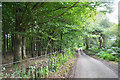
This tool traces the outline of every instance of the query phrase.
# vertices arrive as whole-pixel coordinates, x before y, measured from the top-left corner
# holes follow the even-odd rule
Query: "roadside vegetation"
[[[55,77],[53,76],[60,77],[66,77],[75,61],[77,57],[73,57],[77,54],[77,49],[82,48],[87,54],[94,55],[101,59],[109,61],[115,61],[120,62],[120,42],[118,34],[118,24],[111,22],[110,21],[106,14],[109,14],[113,12],[111,5],[114,3],[110,2],[104,2],[106,3],[100,2],[82,2],[76,1],[78,2],[20,2],[3,2],[2,5],[2,44],[2,64],[0,69],[2,73],[1,72],[0,77],[7,78],[44,78]],[[55,76],[59,73],[64,75],[61,76],[57,76]],[[100,8],[104,8],[104,10],[100,10]]]
[[[74,55],[78,54],[74,51],[76,50],[72,51],[71,51],[70,47],[69,49],[66,49],[64,54],[58,54],[60,55],[53,54],[49,57],[48,62],[47,60],[44,64],[42,63],[36,63],[35,61],[34,65],[28,65],[30,66],[24,65],[23,64],[22,68],[18,67],[17,64],[15,65],[14,66],[13,72],[11,73],[7,72],[9,73],[4,73],[1,75],[0,76],[4,78],[50,78],[50,77],[54,78],[52,74],[56,75],[58,74],[60,75],[55,77],[57,78],[64,77],[68,76],[69,71],[72,67],[72,65],[73,65],[75,61],[74,60],[78,57]],[[5,69],[5,67],[3,67],[2,70],[3,72]],[[71,58],[72,60],[72,61],[70,60]]]

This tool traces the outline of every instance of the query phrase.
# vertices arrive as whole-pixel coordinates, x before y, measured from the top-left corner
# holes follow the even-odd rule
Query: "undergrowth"
[[[103,60],[110,61],[115,61],[120,62],[120,58],[118,58],[109,53],[105,51],[101,51],[95,55],[98,55],[99,58]]]
[[[70,49],[66,49],[64,54],[61,53],[56,56],[56,54],[54,53],[50,56],[48,62],[47,60],[46,64],[41,64],[43,63],[40,64],[35,62],[34,65],[30,66],[29,65],[26,69],[23,65],[22,70],[19,69],[17,65],[18,64],[14,65],[15,71],[14,72],[10,74],[11,73],[1,74],[0,77],[13,78],[42,78],[47,77],[51,74],[49,73],[56,72],[57,72],[58,68],[59,70],[60,65],[65,64],[66,60],[67,62],[69,58],[73,58],[72,57],[75,53],[75,51],[73,51],[69,48]],[[2,68],[1,71],[4,71],[5,69],[6,68]]]

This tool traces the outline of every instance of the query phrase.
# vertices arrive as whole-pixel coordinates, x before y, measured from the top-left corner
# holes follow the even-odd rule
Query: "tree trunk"
[[[60,54],[62,51],[62,30],[61,32],[61,38],[60,49]]]
[[[43,39],[43,53],[45,56],[45,39]]]
[[[21,60],[22,58],[21,54],[22,54],[21,50],[22,52],[22,39],[20,35],[19,34],[15,34],[15,40],[16,38],[15,43],[14,56],[14,62],[17,61]]]
[[[6,41],[5,36],[5,32],[3,32],[3,51],[4,59],[6,56]]]
[[[102,36],[103,40],[103,46],[105,49],[106,40],[106,36],[104,35]]]
[[[20,34],[17,34],[19,33],[23,30],[22,29],[20,26],[20,18],[19,14],[18,14],[20,9],[19,8],[17,4],[15,4],[14,8],[15,6],[15,12],[16,10],[15,15],[15,31],[17,32],[15,35],[15,40],[14,44],[15,42],[14,47],[14,60],[13,58],[14,62],[16,61],[20,61],[22,58],[22,38]]]
[[[48,44],[47,51],[47,55],[48,53],[50,57],[50,37],[48,37],[48,42],[47,46]]]
[[[30,43],[31,39],[30,37],[29,39],[29,52],[27,53],[31,53],[31,41]]]
[[[26,58],[26,37],[22,37],[22,59]]]
[[[53,54],[54,50],[54,40],[51,40],[52,48],[51,49]]]
[[[88,37],[85,38],[86,46],[87,51],[89,48],[89,42]]]
[[[32,36],[31,43],[31,53],[32,57],[34,57],[34,53],[32,52],[34,52],[33,43],[33,38]]]
[[[9,43],[8,38],[8,33],[7,36],[7,53],[8,51],[8,41]]]
[[[36,46],[34,47],[36,47],[35,51],[36,49],[35,53],[36,51],[36,56],[38,56],[38,51],[39,53],[38,49],[39,51],[39,40],[38,42],[39,38],[37,36],[36,41]]]
[[[102,46],[102,39],[101,38],[103,37],[99,37],[99,47],[101,50]]]
[[[120,48],[120,37],[118,37],[118,48]]]
[[[42,39],[40,39],[40,55],[42,55]]]
[[[40,52],[41,44],[40,42],[42,41],[38,38],[36,39],[40,41],[37,42],[37,44],[38,56],[40,56]]]
[[[13,53],[14,50],[14,43],[15,39],[14,38],[14,34],[11,35],[12,40],[11,41],[12,46],[11,49]]]

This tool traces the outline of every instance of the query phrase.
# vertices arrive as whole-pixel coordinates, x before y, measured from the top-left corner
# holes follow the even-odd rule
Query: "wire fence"
[[[18,61],[5,64],[0,65],[0,67],[4,67],[5,66],[14,64],[26,61],[31,60],[32,60],[44,57],[49,58],[50,56],[46,54],[44,55],[43,55],[35,57],[22,60]],[[52,52],[55,53],[57,52]],[[52,54],[51,52],[50,54]]]
[[[8,64],[0,65],[3,66],[10,65],[11,64],[21,62],[28,60],[36,59],[42,57],[49,57],[48,60],[47,60],[44,62],[42,61],[36,64],[34,62],[34,65],[29,65],[31,66],[26,65],[24,65],[28,67],[22,67],[24,68],[20,67],[22,68],[18,70],[20,71],[16,70],[15,73],[14,71],[12,75],[11,73],[11,76],[18,77],[22,78],[26,76],[24,75],[27,75],[27,77],[37,78],[38,77],[46,77],[44,76],[51,74],[49,73],[50,71],[55,72],[57,69],[58,65],[55,64],[60,64],[65,63],[64,58],[65,54],[61,54],[57,55],[55,53],[53,57],[53,55],[49,56],[44,55],[36,57],[23,60],[15,62],[13,62]],[[62,56],[59,56],[60,55]]]
[[[56,53],[56,51],[53,52],[52,50],[52,53],[48,54],[47,55],[48,51],[48,47],[52,39],[51,37],[47,44],[46,48],[45,53],[46,54],[42,55],[39,56],[26,59],[14,62],[4,64],[0,65],[0,67],[3,67],[9,65],[15,64],[21,62],[28,61],[26,60],[31,60],[43,57],[49,57],[51,55],[49,54]],[[57,30],[52,34],[53,36],[57,31]]]

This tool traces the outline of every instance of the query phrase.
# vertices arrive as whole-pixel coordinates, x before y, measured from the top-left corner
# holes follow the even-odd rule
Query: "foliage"
[[[55,2],[47,3],[49,2],[37,3],[38,2],[32,3],[25,2],[21,3],[16,3],[3,3],[3,26],[2,31],[3,29],[3,36],[4,34],[7,35],[7,33],[10,37],[9,36],[9,42],[10,46],[8,47],[12,47],[13,51],[14,52],[18,50],[14,50],[15,45],[12,45],[12,42],[14,42],[14,40],[10,38],[15,38],[15,36],[19,34],[22,37],[26,37],[26,42],[25,46],[28,51],[30,50],[30,46],[37,45],[39,49],[36,48],[36,50],[40,50],[41,53],[43,49],[47,49],[47,52],[54,44],[55,49],[59,49],[62,43],[62,51],[64,48],[68,48],[71,43],[73,43],[74,47],[76,45],[82,45],[80,41],[82,41],[83,42],[84,42],[83,37],[85,31],[82,26],[86,27],[84,26],[88,27],[86,23],[86,21],[91,23],[92,20],[96,14],[96,7],[99,6],[96,2],[73,2]],[[61,34],[63,35],[61,38]],[[31,52],[28,54],[32,53],[34,52]],[[79,42],[78,39],[80,40]],[[4,45],[6,45],[5,43]],[[4,50],[6,50],[5,48]]]
[[[97,47],[92,46],[94,47],[88,49],[94,52],[98,52],[99,50],[99,48]]]
[[[104,28],[108,28],[112,25],[111,24],[107,18],[105,19],[104,19],[100,22],[100,26]]]
[[[37,68],[39,64],[35,62],[33,66],[28,66],[28,70],[29,69],[26,73],[26,69],[24,65],[22,68],[22,71],[20,71],[20,70],[17,65],[18,64],[14,65],[15,70],[16,71],[11,74],[6,73],[5,75],[1,75],[2,77],[5,76],[15,78],[15,77],[22,78],[35,78],[36,75],[39,74],[39,76],[36,76],[42,78],[46,77],[50,75],[50,72],[57,72],[58,68],[59,70],[60,65],[64,64],[65,66],[65,62],[69,60],[67,59],[73,57],[73,56],[75,53],[73,50],[72,52],[70,48],[68,49],[66,49],[66,51],[64,55],[60,54],[59,54],[56,59],[55,53],[53,56],[52,54],[48,61],[48,64],[44,65],[46,64],[42,64],[42,66],[41,66],[38,68]],[[1,70],[3,71],[6,69],[4,68]],[[21,75],[22,73],[22,77]]]
[[[106,17],[104,13],[113,11],[110,7],[106,6],[105,11],[102,11],[98,12],[97,9],[98,6],[103,7],[100,5],[105,5],[108,3],[94,2],[46,2],[36,3],[38,2],[32,3],[24,2],[22,3],[17,2],[13,3],[2,3],[3,9],[2,8],[3,16],[3,29],[2,27],[3,33],[3,51],[12,51],[15,55],[15,52],[25,52],[23,50],[27,51],[32,57],[38,53],[40,54],[36,56],[45,55],[52,55],[50,56],[49,57],[48,64],[42,64],[39,68],[35,67],[39,64],[35,62],[34,66],[29,66],[29,71],[25,74],[26,70],[23,66],[22,75],[23,73],[22,77],[33,77],[33,78],[37,75],[33,74],[35,73],[39,74],[39,77],[42,78],[49,75],[50,72],[56,72],[59,68],[61,64],[65,64],[65,62],[75,54],[74,50],[81,47],[82,47],[84,51],[86,49],[91,50],[95,52],[100,52],[97,54],[99,58],[104,59],[108,61],[111,60],[115,60],[119,62],[120,58],[117,57],[112,55],[113,50],[116,54],[118,50],[117,46],[118,46],[117,42],[117,35],[118,31],[117,24],[111,23],[109,21]],[[21,77],[21,72],[18,67],[15,66],[16,71],[14,73],[10,74],[6,74],[7,76],[16,77]],[[57,57],[56,58],[55,50],[59,52],[60,51],[61,52],[65,50],[65,53],[61,53],[57,55]],[[18,57],[18,61],[22,57],[18,55],[14,56],[14,60]],[[101,37],[103,39],[100,43],[100,41]],[[25,49],[23,49],[23,48],[23,43],[25,47]],[[24,41],[24,36],[25,38],[25,44]],[[113,38],[116,39],[116,40],[112,40]],[[6,52],[3,53],[5,56]],[[15,47],[19,47],[18,49]],[[22,47],[22,51],[17,50],[21,50]],[[22,54],[24,53],[19,53]],[[101,47],[100,46],[101,43]]]
[[[113,61],[117,60],[117,58],[111,54],[108,54],[110,53],[103,51],[101,51],[97,54],[95,55],[98,55],[100,59],[104,59],[108,61]]]

